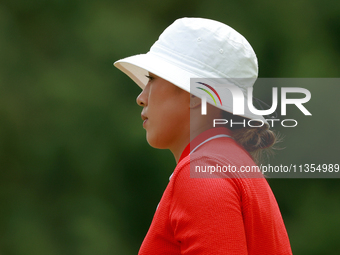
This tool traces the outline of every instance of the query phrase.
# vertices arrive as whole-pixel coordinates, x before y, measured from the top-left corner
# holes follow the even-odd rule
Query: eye
[[[149,80],[149,82],[155,78],[149,75],[145,75]]]

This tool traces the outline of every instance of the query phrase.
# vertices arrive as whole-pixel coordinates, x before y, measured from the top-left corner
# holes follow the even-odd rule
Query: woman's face
[[[149,81],[145,88],[137,98],[137,104],[143,107],[142,113],[143,125],[147,133],[146,135],[148,143],[153,147],[163,149],[171,149],[176,147],[181,140],[188,138],[190,129],[190,94],[167,81],[151,73],[148,76]]]

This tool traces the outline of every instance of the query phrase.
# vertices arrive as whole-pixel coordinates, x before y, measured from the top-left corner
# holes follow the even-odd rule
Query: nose
[[[138,96],[136,99],[136,101],[138,105],[143,107],[147,106],[147,96],[145,92],[145,88]]]

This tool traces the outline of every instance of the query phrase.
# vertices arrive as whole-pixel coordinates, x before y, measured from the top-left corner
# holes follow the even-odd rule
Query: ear
[[[200,98],[195,96],[191,94],[190,97],[190,108],[192,109],[197,107],[201,105],[201,100]]]

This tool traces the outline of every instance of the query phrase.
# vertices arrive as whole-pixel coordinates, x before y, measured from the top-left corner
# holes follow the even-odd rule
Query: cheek
[[[147,129],[147,140],[150,145],[156,148],[168,148],[171,144],[176,143],[177,140],[183,138],[183,134],[187,134],[189,131],[190,120],[189,111],[178,106],[174,106],[173,104],[169,104],[169,105],[164,102],[164,104],[153,112],[152,119],[150,119],[149,125]]]

